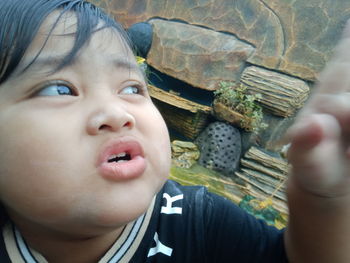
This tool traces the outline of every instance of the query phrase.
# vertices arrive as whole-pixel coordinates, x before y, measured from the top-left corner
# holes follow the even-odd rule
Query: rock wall
[[[334,46],[340,34],[344,23],[350,16],[350,3],[346,0],[287,0],[205,0],[195,1],[173,0],[94,0],[105,6],[126,28],[137,22],[145,21],[154,18],[161,18],[167,20],[179,21],[217,31],[227,33],[246,43],[255,47],[255,53],[246,60],[250,63],[289,74],[307,80],[315,81],[317,75],[331,55]]]
[[[269,125],[268,129],[258,135],[244,134],[244,150],[254,143],[271,150],[279,150],[283,146],[278,141],[293,120],[296,112],[301,108],[308,97],[310,89],[317,78],[318,73],[329,59],[346,20],[350,18],[350,2],[346,0],[202,0],[195,1],[189,0],[91,0],[112,14],[126,29],[138,22],[146,22],[153,31],[147,40],[143,35],[133,32],[140,37],[139,43],[146,42],[150,47],[147,56],[147,63],[160,72],[189,84],[190,89],[212,91],[218,88],[218,81],[228,81],[239,82],[249,87],[249,92],[263,94],[261,103],[266,113],[265,122]]]
[[[234,36],[178,22],[171,22],[158,19],[154,20],[153,19],[149,22],[153,27],[153,39],[151,48],[147,56],[147,63],[165,73],[187,82],[193,86],[209,90],[215,90],[217,85],[218,81],[239,81],[245,62],[255,49],[252,46],[240,41]]]

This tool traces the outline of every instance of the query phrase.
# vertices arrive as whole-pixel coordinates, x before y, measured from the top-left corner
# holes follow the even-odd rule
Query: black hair
[[[121,25],[111,18],[103,11],[91,3],[83,0],[0,0],[0,85],[7,80],[16,69],[23,57],[26,51],[33,40],[46,17],[54,11],[59,10],[60,14],[51,29],[46,40],[47,41],[62,15],[68,12],[73,12],[77,17],[77,29],[75,33],[75,41],[74,45],[70,51],[62,61],[56,70],[61,69],[72,62],[76,56],[78,52],[91,37],[92,34],[98,30],[105,28],[115,28],[125,42],[131,49],[131,44],[126,33],[123,29]],[[44,47],[45,43],[34,59],[25,67],[23,71],[29,68],[35,61]],[[103,24],[100,28],[96,28],[101,21]]]

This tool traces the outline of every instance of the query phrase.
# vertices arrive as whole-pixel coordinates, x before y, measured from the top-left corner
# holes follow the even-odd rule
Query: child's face
[[[57,67],[56,59],[65,55],[72,49],[73,37],[65,34],[74,32],[76,19],[72,16],[57,26],[45,47],[36,61],[25,73],[10,79],[0,87],[0,198],[12,218],[22,227],[42,226],[72,233],[96,233],[112,227],[119,227],[139,216],[147,209],[153,197],[167,178],[170,164],[170,152],[168,133],[163,119],[151,101],[146,89],[146,84],[131,52],[121,41],[119,35],[110,29],[104,29],[94,33],[90,42],[80,50],[76,59],[71,65],[56,73],[48,74]],[[46,20],[21,63],[22,67],[33,58],[43,45],[48,29],[57,15],[52,15]],[[107,160],[125,152],[132,161],[116,163]]]

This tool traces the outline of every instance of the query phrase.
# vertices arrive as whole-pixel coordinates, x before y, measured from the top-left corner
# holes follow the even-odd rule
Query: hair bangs
[[[43,45],[32,61],[25,66],[21,73],[28,69],[36,60],[45,46],[53,31],[65,14],[72,12],[77,17],[77,26],[74,35],[75,40],[72,48],[62,60],[56,70],[59,70],[72,63],[80,49],[89,41],[94,32],[107,28],[114,28],[120,36],[125,45],[132,48],[131,43],[126,32],[117,22],[100,9],[91,3],[81,0],[16,0],[6,1],[0,0],[0,84],[6,81],[17,68],[23,57],[26,51],[37,34],[41,25],[50,14],[55,11],[59,11],[59,15],[49,32],[47,37]]]

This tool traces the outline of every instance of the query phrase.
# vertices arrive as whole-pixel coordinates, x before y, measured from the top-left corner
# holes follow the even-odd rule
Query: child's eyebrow
[[[55,73],[56,71],[55,69],[61,64],[64,57],[56,56],[58,57],[49,56],[51,57],[40,57],[34,58],[34,57],[26,59],[20,65],[16,70],[16,72],[14,75],[18,76],[19,75],[27,74],[31,74],[35,72],[36,71],[44,72],[44,70],[40,70],[45,68],[45,74],[51,75]]]
[[[118,58],[111,58],[111,62],[115,67],[116,68],[127,69],[134,72],[143,74],[140,68],[137,63],[133,63],[133,62],[124,58],[120,58],[116,57]]]

